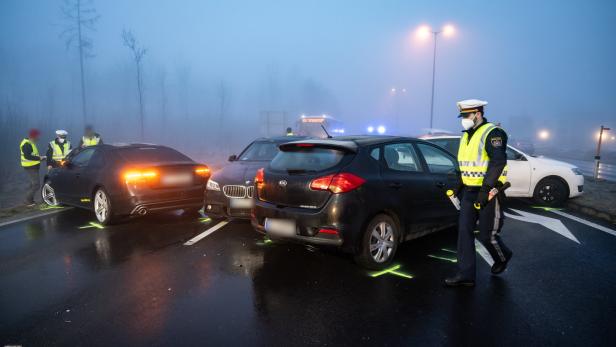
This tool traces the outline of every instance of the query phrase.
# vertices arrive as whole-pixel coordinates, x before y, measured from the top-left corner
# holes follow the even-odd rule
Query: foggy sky
[[[432,67],[432,40],[417,40],[414,30],[423,23],[438,28],[449,22],[457,28],[453,38],[438,37],[434,127],[460,131],[455,104],[459,99],[476,98],[488,100],[487,118],[500,122],[514,137],[534,139],[539,128],[553,131],[553,144],[592,146],[593,134],[601,123],[616,128],[615,102],[616,98],[616,2],[612,1],[286,1],[123,1],[99,0],[92,3],[101,17],[94,32],[88,34],[92,39],[94,57],[86,60],[89,120],[110,140],[135,140],[137,112],[134,66],[127,48],[122,45],[121,31],[129,28],[148,50],[144,63],[146,135],[149,141],[187,146],[220,146],[222,139],[239,149],[257,135],[261,111],[286,111],[290,122],[302,113],[326,113],[343,120],[353,133],[364,132],[365,126],[383,124],[393,131],[396,115],[400,118],[399,134],[416,135],[428,126]],[[61,0],[1,0],[0,7],[0,103],[12,104],[34,126],[42,119],[54,119],[53,125],[81,133],[78,54],[59,37],[65,22],[60,13]],[[391,88],[406,88],[407,93],[392,95]]]

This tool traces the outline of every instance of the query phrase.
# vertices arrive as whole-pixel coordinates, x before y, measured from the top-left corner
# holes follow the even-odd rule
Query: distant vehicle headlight
[[[576,167],[571,169],[574,174],[577,175],[583,175],[582,171],[578,168]]]
[[[220,191],[220,188],[219,184],[215,181],[211,179],[209,180],[208,180],[206,188],[207,190]]]

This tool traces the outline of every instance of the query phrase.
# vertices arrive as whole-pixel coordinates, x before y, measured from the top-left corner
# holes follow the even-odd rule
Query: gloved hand
[[[486,186],[482,186],[479,192],[478,193],[477,199],[477,203],[479,203],[481,207],[484,207],[488,204],[489,200],[488,200],[490,188]]]

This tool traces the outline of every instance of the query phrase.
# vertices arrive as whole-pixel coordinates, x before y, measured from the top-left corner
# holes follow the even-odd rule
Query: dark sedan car
[[[213,173],[207,185],[204,210],[210,216],[216,218],[240,218],[249,219],[253,201],[253,180],[258,169],[268,164],[279,152],[278,147],[281,143],[306,139],[306,137],[294,136],[283,136],[271,138],[261,138],[254,141],[241,152],[239,156],[233,155],[229,158],[230,163],[218,171]]]
[[[264,169],[260,169],[255,177],[256,195],[252,225],[258,230],[274,238],[289,239],[307,243],[337,246],[343,250],[355,254],[356,261],[366,267],[376,269],[385,267],[392,261],[399,243],[451,226],[456,223],[457,212],[445,194],[447,189],[457,187],[459,183],[457,163],[453,156],[436,145],[413,138],[378,136],[358,136],[319,140],[297,141],[281,145],[279,154]]]
[[[163,146],[146,144],[112,145],[105,144],[86,148],[78,151],[71,152],[59,168],[54,168],[45,176],[42,191],[43,200],[49,205],[63,204],[93,210],[99,222],[108,224],[124,216],[144,215],[150,212],[179,209],[183,209],[188,212],[196,212],[201,208],[206,184],[211,172],[207,166],[199,164],[176,150]]]

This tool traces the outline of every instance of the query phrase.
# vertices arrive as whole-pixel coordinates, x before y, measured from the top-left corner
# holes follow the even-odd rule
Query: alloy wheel
[[[98,190],[95,195],[94,204],[94,211],[97,218],[99,222],[104,222],[108,219],[109,211],[109,203],[108,199],[106,195],[103,190]]]
[[[388,261],[391,256],[393,252],[395,242],[394,237],[393,226],[386,222],[382,221],[375,226],[371,232],[370,241],[370,254],[376,263],[382,263]]]
[[[58,202],[56,198],[54,189],[51,186],[47,181],[43,186],[42,191],[42,198],[45,203],[50,206],[57,206]]]

